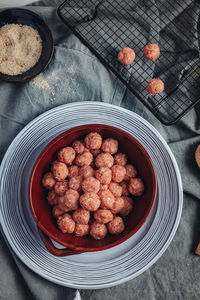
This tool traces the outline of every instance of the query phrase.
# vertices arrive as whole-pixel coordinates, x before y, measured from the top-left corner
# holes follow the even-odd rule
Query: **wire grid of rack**
[[[199,48],[200,39],[198,35],[200,32],[199,16],[200,10],[200,3],[192,0],[190,4],[185,0],[180,1],[169,0],[168,2],[164,1],[150,0],[114,0],[67,0],[58,7],[58,15],[62,20],[78,37],[101,61],[105,66],[109,68],[146,107],[165,125],[170,125],[176,122],[200,100],[200,71]],[[132,48],[136,54],[136,60],[130,65],[126,66],[119,63],[117,59],[118,52],[125,46]],[[150,43],[155,43],[159,45],[161,53],[158,59],[154,61],[149,61],[143,57],[143,49],[145,45]],[[149,95],[146,89],[148,82],[152,78],[159,78],[165,83],[165,92],[155,95]]]

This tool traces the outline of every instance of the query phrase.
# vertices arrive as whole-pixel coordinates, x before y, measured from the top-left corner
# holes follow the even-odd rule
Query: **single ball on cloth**
[[[81,237],[87,235],[89,233],[90,227],[88,224],[81,224],[77,223],[75,227],[75,231],[74,232],[77,237]]]
[[[75,223],[72,218],[71,215],[70,215],[66,213],[67,214],[61,215],[63,216],[58,217],[57,223],[60,230],[64,233],[73,233],[75,229]]]
[[[107,209],[100,209],[102,208],[98,209],[98,210],[94,212],[94,219],[99,223],[105,224],[111,221],[112,221],[113,217],[113,215],[111,211]]]
[[[118,216],[115,216],[112,221],[107,224],[108,229],[111,234],[118,234],[122,232],[125,228],[124,223],[122,218]]]
[[[105,224],[101,224],[97,222],[93,222],[91,225],[90,232],[90,234],[94,239],[99,240],[104,238],[107,234],[107,228]]]
[[[65,180],[65,179],[68,175],[68,169],[65,163],[58,161],[54,161],[51,168],[54,178],[58,181],[61,181]]]
[[[152,95],[158,94],[164,91],[164,84],[162,80],[153,78],[154,79],[149,80],[147,87],[147,92]]]
[[[135,196],[141,196],[143,194],[144,190],[144,184],[142,180],[143,179],[137,178],[131,178],[129,184],[128,188],[130,193],[131,194]]]
[[[96,132],[92,132],[90,133],[86,136],[84,140],[85,144],[88,149],[100,149],[102,142],[102,138],[100,134]]]
[[[122,48],[120,52],[118,54],[118,60],[121,64],[126,65],[128,65],[132,63],[135,59],[135,54],[134,50],[128,47],[123,47],[125,48]]]
[[[75,150],[71,147],[65,147],[61,149],[58,153],[58,157],[59,161],[66,163],[64,164],[70,164],[68,165],[72,164],[72,163],[75,158],[76,154]]]
[[[154,61],[154,60],[158,59],[158,58],[160,54],[160,49],[158,45],[156,44],[149,44],[145,46],[143,50],[143,54],[146,59]]]
[[[52,173],[50,172],[46,173],[43,177],[42,181],[42,185],[47,189],[53,189],[54,185],[55,185],[56,181],[54,178]]]
[[[82,195],[81,194],[80,200],[80,204],[82,207],[83,208],[90,211],[96,211],[99,207],[101,203],[101,202],[98,195],[96,193],[92,192],[87,192]]]
[[[90,212],[87,210],[82,208],[78,208],[78,209],[74,211],[72,217],[75,222],[81,224],[88,224],[90,219]]]

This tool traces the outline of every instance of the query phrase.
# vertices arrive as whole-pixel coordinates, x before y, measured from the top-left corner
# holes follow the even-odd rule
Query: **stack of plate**
[[[65,286],[83,289],[95,289],[109,287],[122,283],[139,275],[152,265],[163,253],[171,242],[179,223],[182,209],[182,188],[180,174],[175,160],[167,144],[157,131],[146,121],[137,115],[127,110],[112,105],[94,102],[79,103],[63,105],[44,113],[29,124],[20,132],[10,146],[3,160],[0,172],[1,180],[0,217],[2,228],[5,238],[17,256],[31,269],[43,277],[55,283]],[[28,183],[32,167],[41,150],[55,137],[68,129],[81,125],[91,123],[111,125],[122,129],[135,137],[145,148],[148,152],[156,169],[158,184],[158,194],[155,206],[146,222],[136,234],[125,242],[113,248],[103,251],[76,255],[65,257],[55,257],[47,251],[40,239],[29,208],[28,199]]]

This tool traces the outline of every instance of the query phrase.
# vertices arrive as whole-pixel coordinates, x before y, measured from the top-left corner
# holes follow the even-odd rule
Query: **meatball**
[[[57,223],[60,230],[64,233],[73,233],[75,229],[75,223],[72,218],[69,214],[65,213],[64,215],[58,217]]]
[[[122,218],[118,216],[115,216],[112,221],[107,224],[108,229],[111,234],[118,234],[122,232],[125,228],[124,223]]]
[[[158,94],[163,92],[164,90],[164,84],[162,80],[153,78],[154,79],[149,80],[147,87],[147,92],[152,95]]]
[[[97,222],[93,222],[91,225],[90,231],[90,235],[95,239],[98,240],[102,239],[106,236],[107,232],[107,228],[105,224],[101,224]]]
[[[114,162],[116,165],[120,165],[125,166],[127,162],[127,158],[125,154],[121,153],[118,153],[114,155]]]
[[[95,157],[102,152],[101,151],[100,149],[92,149],[90,150],[93,156]]]
[[[92,132],[90,133],[86,136],[84,140],[85,144],[88,149],[100,149],[102,144],[102,139],[101,135],[96,132]]]
[[[91,164],[93,160],[93,156],[89,151],[85,151],[83,154],[79,154],[76,158],[75,163],[76,165],[81,167],[85,165],[89,165]]]
[[[98,194],[100,198],[101,202],[101,207],[104,208],[108,209],[112,209],[115,199],[115,198],[112,193],[108,190],[101,190]]]
[[[103,152],[107,153],[114,154],[118,151],[118,141],[114,139],[110,138],[105,139],[102,143],[102,147],[100,148],[104,151]]]
[[[85,166],[81,167],[79,172],[80,176],[84,177],[82,178],[93,177],[94,175],[94,171],[92,167],[91,166],[83,165]]]
[[[43,177],[42,181],[42,185],[47,189],[52,189],[54,186],[56,182],[56,180],[54,178],[52,173],[50,172],[46,173]]]
[[[69,183],[69,188],[77,191],[80,192],[81,190],[82,176],[77,176],[70,178]]]
[[[87,178],[83,180],[82,185],[82,189],[85,193],[87,192],[91,192],[98,193],[98,192],[100,188],[100,184],[99,180],[95,179],[97,178],[91,177],[87,177]]]
[[[112,194],[116,197],[120,197],[122,194],[122,188],[118,183],[114,182],[110,182],[110,185],[109,183],[108,187]]]
[[[143,54],[146,59],[153,61],[157,59],[158,59],[158,58],[160,54],[160,49],[158,45],[156,44],[149,44],[145,46],[143,50]]]
[[[68,164],[71,165],[73,161],[75,158],[76,154],[75,150],[71,147],[65,147],[61,149],[58,153],[58,158],[60,161],[66,163],[64,164]]]
[[[63,180],[63,181],[56,182],[55,186],[54,184],[54,189],[55,193],[61,196],[64,195],[68,188],[68,182],[67,180]]]
[[[96,193],[92,192],[87,192],[81,196],[80,199],[80,204],[82,207],[83,208],[90,211],[96,211],[99,207],[101,203],[101,202],[98,195]]]
[[[112,173],[112,181],[119,183],[119,182],[123,181],[124,178],[126,174],[126,170],[125,167],[124,167],[120,165],[113,165],[111,169]]]
[[[105,184],[100,184],[100,191],[103,190],[107,190],[108,189],[108,185],[107,184],[103,185]]]
[[[97,168],[106,167],[111,168],[113,166],[114,160],[111,154],[107,153],[101,153],[96,157],[95,162],[95,164]]]
[[[133,165],[129,164],[128,163],[125,167],[126,171],[126,174],[124,178],[125,181],[129,181],[131,177],[132,178],[133,178],[137,176],[137,171],[134,167]]]
[[[77,140],[73,142],[72,147],[74,149],[77,154],[82,154],[84,152],[85,148],[84,144],[82,144],[84,143],[78,140]]]
[[[69,172],[68,177],[71,178],[79,175],[79,168],[77,166],[73,165],[69,167],[68,166],[68,170]]]
[[[54,163],[53,161],[52,168],[51,167],[54,178],[58,181],[61,181],[65,179],[68,175],[68,170],[67,166],[63,162],[55,161]]]
[[[123,197],[116,197],[112,208],[111,211],[113,214],[117,214],[121,212],[124,208],[125,204],[124,206],[124,201]]]
[[[121,64],[126,65],[128,65],[132,63],[135,59],[135,54],[134,50],[128,47],[123,47],[125,48],[122,48],[120,52],[118,54],[118,60]]]
[[[74,232],[76,236],[81,237],[87,235],[89,232],[90,228],[88,224],[76,224],[75,228],[75,232]]]
[[[58,205],[55,205],[52,210],[52,211],[53,216],[57,219],[57,218],[65,213],[65,211],[61,210]]]
[[[120,183],[120,185],[122,188],[122,196],[128,196],[129,195],[128,186],[127,182],[123,181]],[[125,177],[126,179],[126,176]]]
[[[67,190],[64,196],[58,198],[58,204],[59,208],[65,211],[68,210],[74,210],[78,208],[79,200],[79,193],[77,191],[70,189],[68,190]]]
[[[52,191],[49,191],[47,198],[47,200],[49,205],[56,205],[57,203],[57,196],[54,190],[50,190]]]
[[[100,181],[101,184],[109,184],[111,181],[112,174],[111,170],[107,167],[103,167],[99,168],[98,170],[96,170],[95,174],[96,178]]]
[[[131,178],[129,184],[128,188],[130,193],[131,194],[135,196],[141,196],[143,194],[144,190],[144,184],[142,180],[143,179],[137,178]]]
[[[87,210],[82,208],[78,208],[78,209],[74,211],[72,217],[75,222],[81,224],[88,224],[88,223],[90,219],[90,212]]]
[[[132,211],[133,207],[133,202],[132,198],[124,196],[125,197],[122,197],[124,201],[124,208],[120,211],[120,215],[124,217],[125,216],[127,215]]]
[[[113,219],[113,215],[110,210],[106,209],[98,209],[98,210],[94,212],[94,216],[95,220],[99,223],[101,223],[105,224],[109,222]]]

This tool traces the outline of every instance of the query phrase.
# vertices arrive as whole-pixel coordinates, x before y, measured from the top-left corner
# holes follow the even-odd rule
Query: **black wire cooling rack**
[[[95,0],[67,0],[58,7],[58,15],[62,20],[78,37],[101,61],[105,66],[109,68],[156,117],[165,125],[170,125],[176,122],[200,100],[200,61],[199,56],[200,36],[200,1],[184,0],[158,0],[105,0],[101,1]],[[118,52],[125,46],[132,48],[136,54],[136,59],[131,65],[127,66],[122,65],[118,62],[117,57]],[[143,56],[143,49],[145,45],[150,43],[155,43],[159,45],[161,52],[160,57],[155,61],[148,61]],[[151,78],[159,78],[165,83],[165,89],[163,93],[155,95],[149,95],[146,90],[147,84]]]

